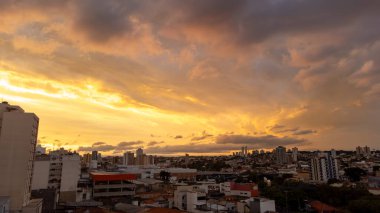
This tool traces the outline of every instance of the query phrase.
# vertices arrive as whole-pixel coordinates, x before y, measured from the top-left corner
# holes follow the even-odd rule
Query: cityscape
[[[179,0],[0,0],[0,213],[380,213],[380,0]]]

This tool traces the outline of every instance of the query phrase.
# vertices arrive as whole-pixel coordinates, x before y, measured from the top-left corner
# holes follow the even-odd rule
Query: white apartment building
[[[323,153],[323,155],[321,154],[317,157],[312,158],[311,161],[311,170],[312,180],[322,182],[326,182],[330,179],[339,179],[338,162],[336,158],[332,157],[332,155],[331,154]]]
[[[0,196],[10,197],[10,212],[22,211],[24,209],[30,210],[31,206],[35,207],[36,212],[41,212],[41,203],[30,200],[33,165],[37,139],[39,119],[34,113],[25,113],[22,107],[10,105],[6,102],[2,102],[0,105],[0,169],[1,173],[0,178]]]
[[[261,213],[272,212],[276,212],[275,207],[275,201],[270,199],[262,198],[254,197],[256,198],[252,198],[238,202],[237,205],[237,212],[240,213],[247,213],[245,212],[254,213]]]
[[[59,194],[59,202],[74,202],[78,201],[77,196],[77,188],[78,182],[80,178],[81,168],[80,157],[78,154],[66,153],[55,152],[50,155],[42,155],[36,157],[35,165],[33,173],[32,190],[46,189],[50,188],[54,188],[58,190]]]
[[[193,213],[197,212],[201,212],[201,209],[205,209],[207,207],[206,198],[206,192],[202,189],[201,189],[199,185],[186,185],[182,186],[177,186],[177,188],[174,192],[174,207],[178,208],[178,209]]]

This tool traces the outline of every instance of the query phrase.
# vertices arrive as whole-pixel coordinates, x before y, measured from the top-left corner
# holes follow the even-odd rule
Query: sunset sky
[[[147,153],[161,155],[180,155],[227,154],[246,146],[251,149],[271,149],[279,145],[307,150],[343,149],[352,150],[359,145],[380,149],[380,0],[256,0],[151,0],[75,0],[27,0],[0,0],[0,98],[14,105],[19,105],[27,111],[36,113],[40,119],[39,142],[50,149],[61,147],[86,152],[97,149],[107,155],[120,154],[125,151],[143,147]]]

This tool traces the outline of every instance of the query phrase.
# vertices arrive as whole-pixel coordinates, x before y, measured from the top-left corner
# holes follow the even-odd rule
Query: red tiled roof
[[[256,197],[259,196],[259,192],[258,189],[255,189],[256,184],[254,183],[238,183],[232,182],[230,183],[231,187],[230,186],[231,190],[246,191],[250,191],[252,197]]]

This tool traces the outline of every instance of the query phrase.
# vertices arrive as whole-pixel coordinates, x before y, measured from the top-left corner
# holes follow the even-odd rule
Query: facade
[[[296,147],[292,148],[292,160],[293,162],[297,162],[298,160],[298,149],[299,148]]]
[[[283,164],[287,163],[287,161],[286,148],[282,146],[277,147],[274,151],[274,153],[275,159],[277,164]]]
[[[98,152],[96,151],[92,151],[91,157],[90,168],[93,169],[97,169],[98,165]]]
[[[0,197],[0,213],[8,213],[9,211],[9,197]]]
[[[174,192],[174,207],[189,212],[200,212],[201,209],[203,209],[207,208],[206,197],[206,193],[197,185],[187,185],[185,186],[178,186],[176,190]]]
[[[367,157],[371,155],[370,147],[367,146],[363,147],[360,146],[356,147],[356,154],[359,156],[363,156]]]
[[[90,167],[91,163],[92,157],[90,153],[87,153],[83,155],[82,160],[82,166],[88,168]]]
[[[248,201],[250,209],[249,213],[261,213],[272,212],[276,212],[275,207],[275,201],[273,200],[268,199],[264,198],[252,198]]]
[[[43,200],[42,208],[42,212],[45,213],[54,213],[56,209],[56,205],[58,201],[58,191],[55,189],[43,189],[39,190],[32,190],[32,194],[31,194],[33,198],[39,198]]]
[[[144,165],[144,158],[143,149],[140,148],[136,150],[136,165]]]
[[[133,152],[125,152],[123,155],[123,165],[134,165],[135,161],[134,163],[135,159],[134,154]]]
[[[81,169],[80,156],[76,154],[64,152],[52,152],[52,155],[44,155],[36,156],[35,166],[33,170],[32,190],[55,189],[59,192],[59,202],[74,202],[77,200],[76,195],[78,182],[80,178]]]
[[[369,176],[368,179],[368,191],[372,194],[376,195],[380,195],[380,177],[373,176]]]
[[[20,211],[35,204],[30,200],[31,194],[31,187],[34,158],[36,146],[38,130],[39,119],[34,113],[25,113],[23,109],[18,106],[9,105],[6,101],[0,104],[0,169],[1,173],[0,178],[0,196],[5,196],[10,198],[10,212]]]
[[[77,191],[77,187],[81,172],[80,157],[78,154],[73,154],[71,155],[66,155],[62,156],[62,165],[61,176],[60,187],[59,192],[60,190],[60,196],[59,198],[60,202],[73,202],[77,201],[76,195]]]
[[[33,172],[33,176],[31,189],[33,190],[46,189],[51,188],[49,184],[50,177],[50,156],[44,155],[39,155],[41,156],[36,156],[34,164]]]
[[[328,154],[325,153],[325,155],[321,155],[317,157],[312,158],[311,161],[311,168],[312,180],[322,182],[326,182],[330,179],[339,179],[338,167],[338,163],[337,159],[333,157],[330,153]]]
[[[220,192],[223,193],[228,196],[238,196],[250,198],[251,197],[255,197],[259,196],[259,192],[258,187],[256,184],[252,183],[241,183],[229,182],[225,182],[220,184]]]
[[[137,179],[137,175],[133,174],[114,172],[92,172],[91,177],[93,184],[93,198],[108,197],[131,196],[135,195],[135,184],[132,183],[132,181]]]

